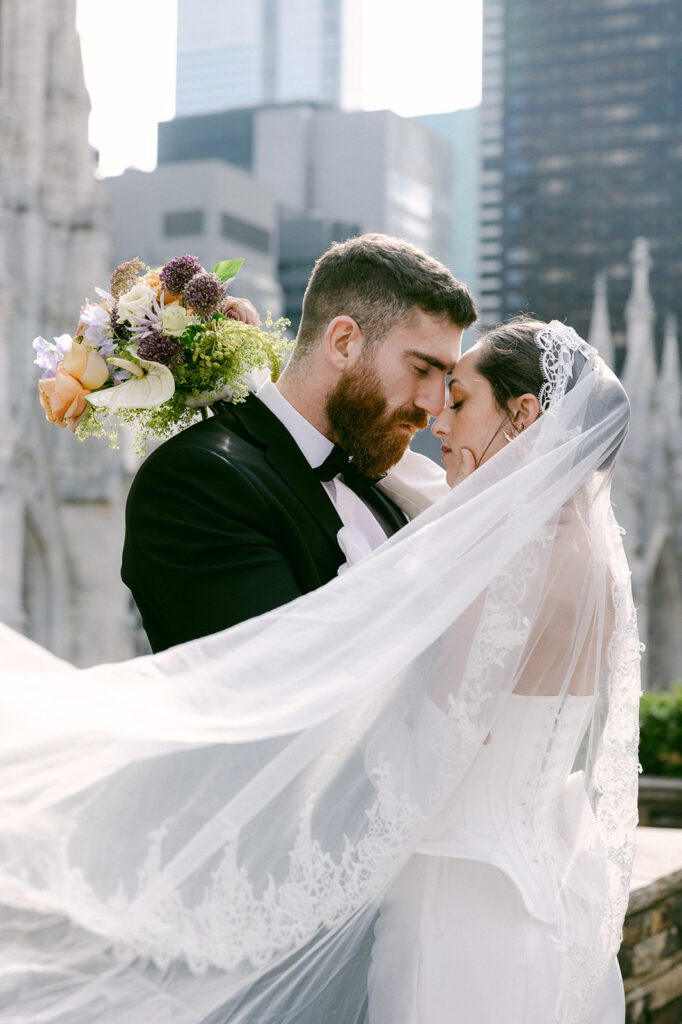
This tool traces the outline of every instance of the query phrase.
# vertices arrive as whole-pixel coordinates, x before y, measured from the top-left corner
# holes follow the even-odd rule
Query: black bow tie
[[[314,472],[320,481],[328,481],[341,474],[345,484],[361,497],[368,493],[371,488],[383,477],[372,478],[364,475],[359,471],[340,445],[335,444],[331,452],[320,466],[314,468]]]

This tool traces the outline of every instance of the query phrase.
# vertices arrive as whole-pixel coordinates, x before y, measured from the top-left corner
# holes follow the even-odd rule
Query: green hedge
[[[645,774],[678,778],[682,778],[682,684],[678,684],[671,692],[662,693],[654,692],[647,692],[643,694],[640,707],[640,761]]]

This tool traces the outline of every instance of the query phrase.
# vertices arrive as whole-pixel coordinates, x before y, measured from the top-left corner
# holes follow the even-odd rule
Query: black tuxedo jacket
[[[122,578],[132,592],[154,652],[223,629],[285,603],[332,580],[344,558],[335,538],[342,524],[335,507],[288,431],[258,398],[250,395],[244,404],[219,406],[217,414],[181,432],[149,455],[134,479],[127,502]],[[403,513],[375,487],[367,500],[389,536],[407,521]]]

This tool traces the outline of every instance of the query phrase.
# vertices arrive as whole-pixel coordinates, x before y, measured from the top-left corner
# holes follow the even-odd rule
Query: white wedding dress
[[[388,892],[376,927],[369,981],[369,1024],[548,1024],[569,1018],[571,995],[565,969],[568,946],[576,941],[587,950],[596,945],[600,924],[600,898],[591,899],[591,887],[603,892],[605,868],[598,855],[571,864],[571,847],[565,839],[573,828],[594,829],[580,773],[570,771],[594,708],[592,696],[528,696],[512,693],[503,695],[496,722],[457,793]],[[596,1024],[623,1024],[625,1017],[624,991],[618,965],[614,958],[591,1019]],[[550,736],[553,740],[549,759],[545,756]]]

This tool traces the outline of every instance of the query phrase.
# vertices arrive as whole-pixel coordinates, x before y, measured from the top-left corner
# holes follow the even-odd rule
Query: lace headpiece
[[[545,412],[566,394],[571,381],[576,379],[575,355],[579,352],[593,369],[597,351],[580,337],[573,328],[555,319],[535,335],[535,341],[541,351],[541,366],[544,383],[538,395],[541,408]]]

